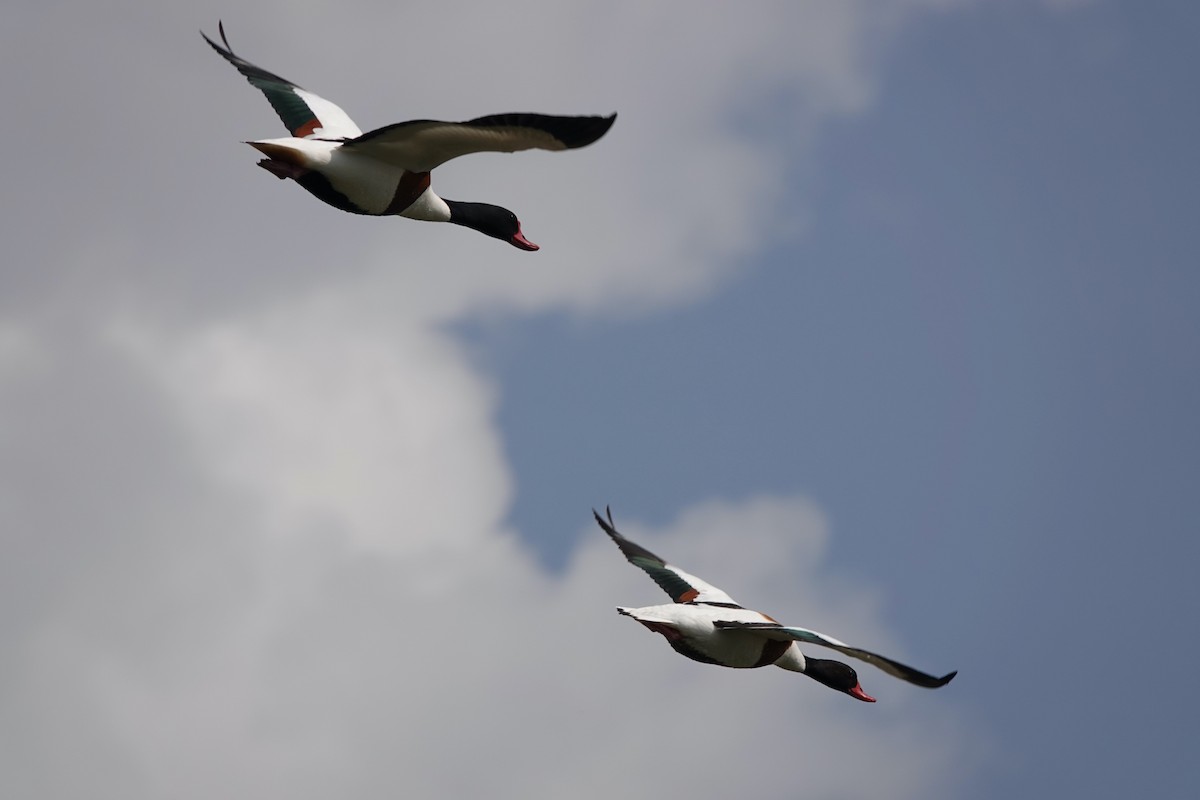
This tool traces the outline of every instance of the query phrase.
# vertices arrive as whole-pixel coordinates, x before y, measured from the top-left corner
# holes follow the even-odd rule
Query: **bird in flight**
[[[737,668],[756,668],[773,664],[784,669],[802,673],[830,688],[866,702],[876,702],[862,688],[855,670],[847,664],[834,660],[804,656],[799,647],[800,643],[819,645],[873,665],[893,676],[922,687],[939,688],[955,678],[956,670],[938,678],[877,654],[851,646],[824,634],[804,628],[784,626],[765,614],[742,607],[722,590],[672,565],[620,534],[615,528],[610,510],[606,509],[607,519],[593,509],[596,521],[613,540],[629,562],[645,571],[673,600],[672,604],[635,608],[617,607],[619,613],[633,618],[652,631],[661,634],[676,652],[699,662]]]
[[[534,251],[540,248],[523,235],[518,218],[506,208],[486,203],[453,201],[439,197],[430,187],[430,173],[436,166],[456,157],[479,152],[511,152],[528,149],[561,150],[579,148],[595,142],[608,131],[617,116],[558,116],[529,113],[507,113],[484,116],[464,122],[418,120],[396,123],[363,133],[339,106],[249,62],[234,54],[219,22],[220,46],[201,31],[204,40],[264,94],[292,136],[246,142],[266,156],[257,164],[281,179],[292,179],[322,201],[347,212],[375,216],[397,215],[418,220],[455,223],[507,242],[521,250]]]

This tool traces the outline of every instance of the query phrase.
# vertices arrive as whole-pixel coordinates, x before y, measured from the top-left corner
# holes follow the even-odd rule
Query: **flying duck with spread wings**
[[[266,156],[257,164],[281,179],[292,179],[323,202],[350,213],[381,216],[396,215],[418,220],[448,222],[468,227],[527,251],[540,249],[523,235],[519,219],[509,210],[493,204],[449,200],[438,196],[430,186],[430,172],[436,167],[456,157],[479,152],[514,152],[533,148],[553,151],[580,148],[596,141],[608,131],[617,116],[556,116],[532,113],[507,113],[484,116],[464,122],[418,120],[396,123],[364,133],[339,106],[235,55],[219,23],[220,45],[201,32],[206,42],[263,93],[292,135],[246,142]]]
[[[596,521],[613,540],[629,562],[645,571],[673,600],[672,604],[637,608],[617,607],[619,613],[633,618],[650,630],[664,636],[671,647],[684,656],[699,662],[737,668],[754,668],[772,665],[804,674],[828,687],[866,702],[876,702],[862,688],[855,670],[847,664],[835,660],[814,658],[801,652],[799,643],[819,645],[873,665],[893,676],[921,687],[938,688],[950,682],[958,672],[935,677],[888,658],[844,643],[827,635],[804,628],[784,626],[765,614],[745,608],[722,590],[676,567],[625,537],[616,530],[610,510],[606,509],[607,518],[593,511]]]

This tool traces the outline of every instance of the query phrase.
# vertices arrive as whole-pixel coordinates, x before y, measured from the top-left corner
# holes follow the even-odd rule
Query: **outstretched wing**
[[[935,677],[883,656],[851,646],[818,632],[802,628],[784,626],[773,623],[717,621],[715,627],[723,629],[735,629],[759,633],[767,638],[778,640],[791,640],[823,646],[873,665],[893,676],[913,684],[928,688],[937,688],[943,686],[956,676],[957,671],[953,671],[941,677]]]
[[[362,132],[342,109],[335,104],[301,88],[288,80],[267,71],[243,59],[232,52],[223,29],[223,23],[219,23],[219,31],[224,47],[217,44],[201,31],[203,38],[213,49],[238,69],[252,85],[261,90],[292,135],[301,138],[321,138],[334,139],[359,137]]]
[[[728,594],[698,578],[668,564],[661,558],[626,538],[616,530],[611,517],[611,510],[606,508],[607,520],[593,510],[596,521],[613,540],[630,563],[642,569],[677,603],[693,603],[714,605],[733,608],[742,608]]]
[[[449,122],[433,120],[417,120],[393,124],[366,133],[343,145],[347,152],[354,151],[410,171],[426,172],[453,158],[476,152],[512,152],[529,149],[540,149],[554,151],[583,147],[599,139],[609,130],[617,116],[556,116],[528,113],[509,113],[482,117],[464,122]]]

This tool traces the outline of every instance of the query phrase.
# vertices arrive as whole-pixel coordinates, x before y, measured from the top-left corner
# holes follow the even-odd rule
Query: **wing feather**
[[[851,646],[831,637],[812,630],[769,623],[726,621],[718,621],[713,624],[721,629],[735,629],[759,633],[767,638],[778,640],[791,640],[823,646],[873,665],[891,675],[913,684],[927,688],[937,688],[943,686],[956,676],[957,670],[940,677],[936,677],[875,653]]]
[[[677,603],[704,603],[736,608],[742,608],[730,596],[720,589],[669,564],[643,547],[626,538],[616,530],[611,517],[611,510],[606,508],[607,520],[593,510],[596,521],[613,540],[630,563],[642,569]]]
[[[555,151],[583,147],[605,135],[617,116],[559,116],[525,113],[510,113],[485,116],[464,122],[451,122],[435,120],[415,120],[393,124],[370,131],[347,143],[344,148],[411,171],[429,171],[451,159],[476,152],[513,152],[530,149]]]
[[[243,59],[232,52],[223,29],[223,23],[219,23],[219,33],[224,46],[219,45],[202,32],[202,37],[219,54],[233,65],[255,87],[261,91],[293,136],[304,138],[314,137],[325,138],[355,138],[363,133],[344,111],[334,103],[305,90],[288,80],[265,70]]]

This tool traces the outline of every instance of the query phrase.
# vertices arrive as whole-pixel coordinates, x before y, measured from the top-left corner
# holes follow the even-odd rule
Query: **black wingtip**
[[[589,145],[601,138],[612,126],[617,116],[615,112],[608,116],[564,116],[533,113],[511,113],[490,115],[469,120],[468,124],[480,126],[507,126],[528,128],[548,134],[558,141],[564,149],[575,149]]]
[[[593,507],[593,513],[596,520],[603,530],[611,536],[621,536],[615,529],[615,526],[612,519],[611,510],[610,506],[606,505],[607,522]]]
[[[606,506],[607,521],[594,508],[593,513],[597,522],[618,547],[626,559],[640,568],[646,569],[645,565],[639,563],[633,560],[639,558],[648,560],[656,565],[665,566],[665,560],[643,547],[629,540],[615,528],[610,507]]]
[[[573,124],[565,125],[553,132],[570,150],[586,146],[593,143],[605,135],[615,122],[617,113],[615,112],[609,116],[577,117]]]
[[[936,683],[932,688],[937,688],[947,684],[957,675],[958,671],[955,670],[937,679]]]
[[[603,517],[593,508],[594,517],[599,525],[621,550],[624,555],[628,558],[632,552],[630,548],[637,548],[637,546],[627,540],[616,528],[613,519],[610,506],[606,505],[605,511],[607,519]]]
[[[909,668],[913,674],[906,679],[915,685],[925,688],[934,689],[944,686],[952,680],[957,674],[957,670],[949,673],[939,678],[931,676]]]
[[[215,42],[202,30],[200,32],[205,41],[212,47],[224,56],[227,55],[233,55],[232,49],[227,39],[223,26],[223,21],[218,20],[218,30],[220,38],[225,47],[223,48]]]

